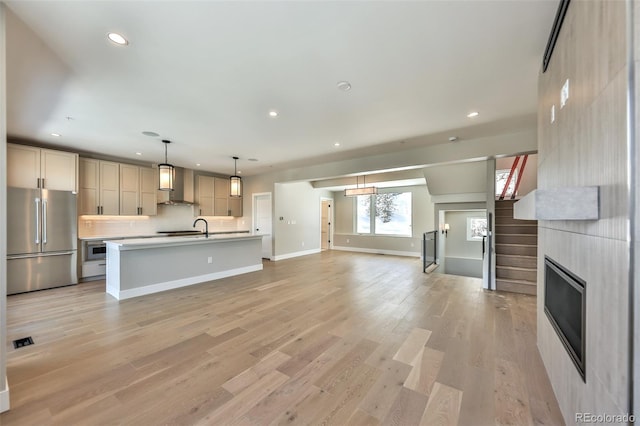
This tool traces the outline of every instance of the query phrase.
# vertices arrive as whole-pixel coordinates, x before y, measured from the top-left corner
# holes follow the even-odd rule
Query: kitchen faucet
[[[199,218],[194,221],[193,226],[195,229],[197,221],[204,221],[205,225],[205,236],[207,239],[209,235],[208,228],[208,223],[206,219],[202,218]]]

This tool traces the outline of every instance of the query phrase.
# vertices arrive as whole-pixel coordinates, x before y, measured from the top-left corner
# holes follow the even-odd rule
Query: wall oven
[[[92,240],[84,242],[82,249],[82,254],[81,277],[82,281],[87,281],[96,279],[100,279],[106,274],[106,244],[100,240]]]
[[[84,252],[85,256],[84,261],[106,260],[106,244],[102,241],[85,241],[85,248]]]

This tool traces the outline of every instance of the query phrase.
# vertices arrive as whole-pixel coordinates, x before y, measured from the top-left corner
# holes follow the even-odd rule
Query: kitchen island
[[[261,250],[262,246],[262,236],[243,233],[192,237],[170,237],[110,240],[105,241],[107,251],[106,292],[120,300],[168,290],[250,272],[262,270]]]

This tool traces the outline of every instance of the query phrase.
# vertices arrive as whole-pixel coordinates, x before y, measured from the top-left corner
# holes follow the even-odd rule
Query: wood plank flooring
[[[263,271],[119,302],[104,293],[105,281],[8,297],[8,372],[12,410],[0,415],[1,425],[216,425],[323,424],[346,425],[557,425],[564,424],[535,344],[536,303],[535,296],[482,291],[480,280],[434,273],[422,274],[418,259],[329,251],[279,262],[265,262]],[[32,335],[35,345],[15,350],[10,341]]]

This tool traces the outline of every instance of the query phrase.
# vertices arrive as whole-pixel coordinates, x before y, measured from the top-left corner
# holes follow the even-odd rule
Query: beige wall
[[[625,28],[625,1],[590,1],[586,2],[571,2],[548,71],[539,76],[538,151],[538,188],[543,189],[596,185],[600,187],[600,221],[540,221],[538,256],[538,346],[567,424],[575,424],[575,412],[610,414],[626,414],[629,409],[628,329],[629,313],[627,225],[628,221],[626,104],[627,82]],[[586,383],[582,380],[544,313],[544,258],[546,254],[586,281]],[[570,96],[565,108],[559,109],[560,90],[566,79],[570,80]],[[550,111],[553,104],[556,109],[556,121],[550,124]]]

